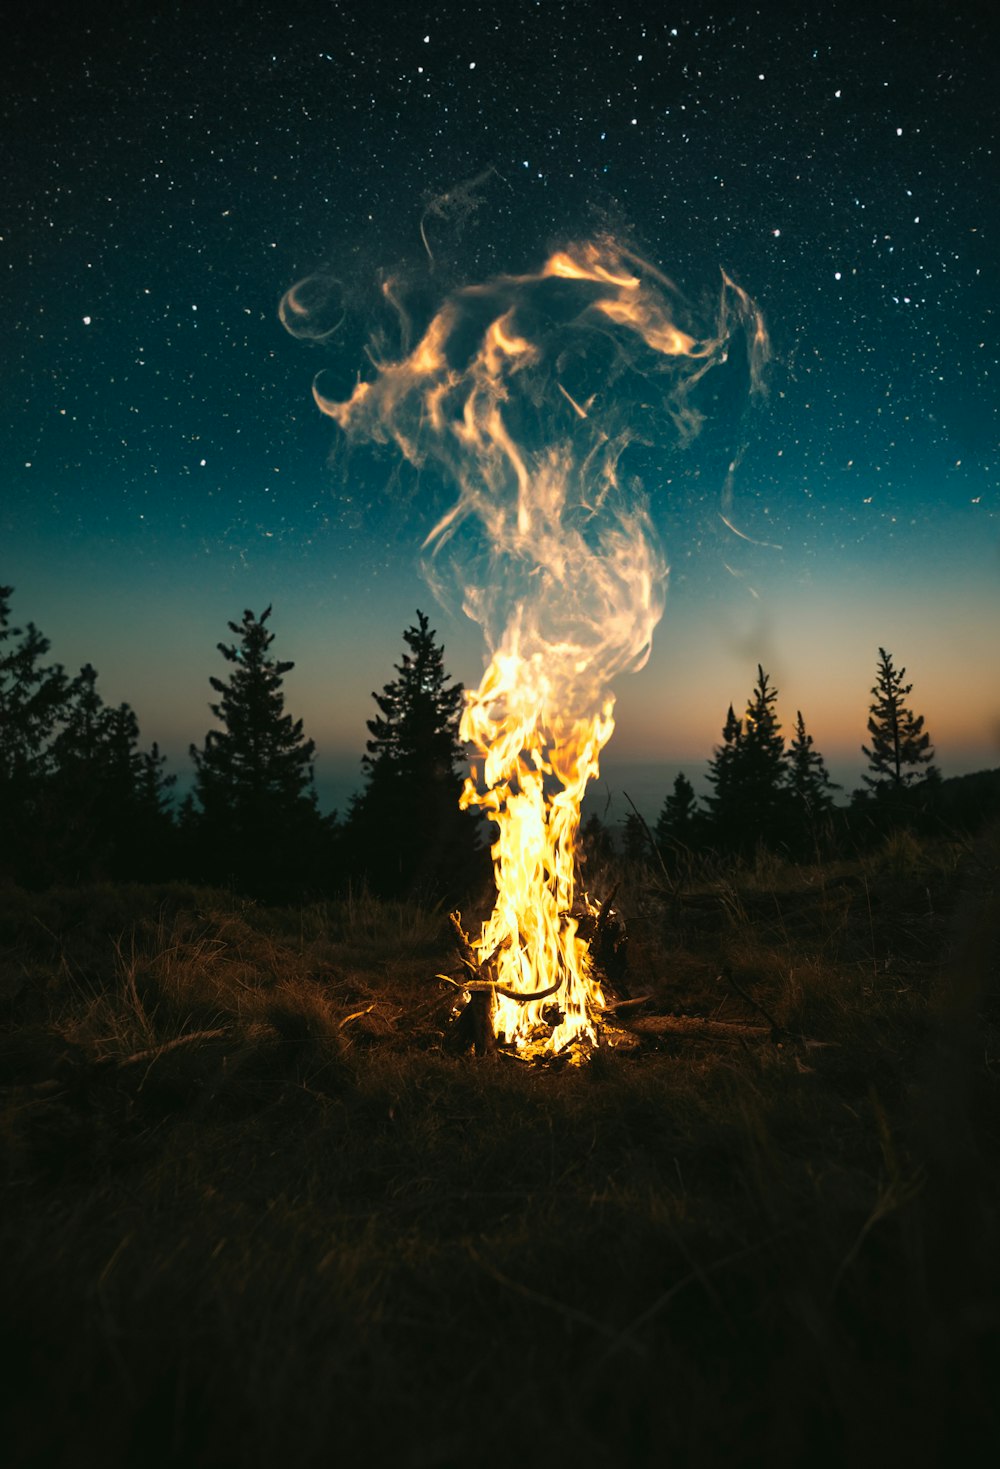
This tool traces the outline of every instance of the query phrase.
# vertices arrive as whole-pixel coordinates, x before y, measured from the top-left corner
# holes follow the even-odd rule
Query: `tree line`
[[[275,656],[270,607],[228,624],[231,640],[217,644],[226,676],[210,675],[215,725],[191,751],[194,790],[176,807],[172,776],[156,743],[144,749],[136,716],[130,705],[107,706],[97,690],[98,672],[88,662],[74,678],[49,658],[50,643],[32,623],[15,627],[11,617],[12,587],[0,587],[0,880],[34,887],[101,879],[150,881],[177,878],[222,885],[270,901],[292,901],[364,884],[379,895],[435,901],[457,897],[489,879],[488,844],[480,814],[459,810],[466,754],[458,733],[465,691],[445,670],[443,649],[423,612],[403,634],[404,653],[375,701],[362,763],[364,784],[343,815],[320,813],[314,781],[315,744],[285,707],[283,680],[294,664]],[[834,806],[834,784],[799,711],[787,746],[777,715],[777,692],[762,666],[742,717],[730,706],[706,775],[712,792],[700,803],[686,774],[677,776],[652,835],[636,813],[624,825],[625,854],[639,856],[653,835],[662,856],[704,850],[746,854],[763,844],[800,858],[831,849],[839,839],[929,818],[940,782],[924,720],[909,709],[910,683],[881,648],[869,716],[864,783],[846,808]],[[589,844],[608,840],[594,819],[588,825]]]
[[[853,846],[894,826],[928,824],[941,812],[936,797],[942,782],[923,715],[914,714],[907,701],[914,686],[905,682],[906,668],[897,669],[891,653],[880,647],[867,726],[870,743],[860,746],[868,764],[846,807],[835,805],[834,793],[842,788],[830,778],[825,761],[798,710],[791,739],[786,743],[777,712],[778,691],[761,665],[744,714],[737,717],[732,703],[728,708],[721,739],[708,763],[707,780],[712,790],[701,804],[687,775],[680,773],[666,798],[654,830],[660,855],[708,848],[745,855],[762,846],[800,858],[829,855],[849,837]],[[626,850],[635,857],[649,838],[634,812],[625,825]]]
[[[157,744],[142,749],[137,716],[127,703],[112,709],[99,696],[96,670],[87,663],[74,678],[49,658],[50,644],[34,624],[14,625],[11,614],[12,587],[2,586],[0,598],[0,880],[32,887],[105,879],[150,881],[177,878],[227,886],[241,893],[277,902],[337,892],[353,881],[387,897],[449,898],[488,873],[478,816],[459,810],[464,752],[457,733],[465,692],[445,671],[442,649],[424,613],[404,634],[405,653],[376,701],[363,760],[364,786],[343,816],[321,814],[314,786],[315,743],[285,708],[284,677],[295,665],[275,656],[270,607],[228,624],[231,640],[217,644],[227,676],[211,675],[213,727],[200,745],[191,744],[194,789],[178,806]]]

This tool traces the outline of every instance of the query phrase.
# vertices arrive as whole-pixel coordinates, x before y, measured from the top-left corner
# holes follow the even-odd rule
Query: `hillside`
[[[898,837],[863,862],[810,869],[768,864],[702,874],[668,890],[661,873],[622,872],[630,934],[631,1031],[581,1067],[455,1053],[450,997],[433,976],[452,964],[444,915],[359,899],[302,910],[266,910],[205,889],[119,887],[0,896],[4,1190],[2,1263],[11,1463],[64,1465],[495,1464],[936,1463],[977,1459],[997,1433],[998,1294],[1000,927],[996,837],[937,847]],[[656,1017],[689,1017],[689,1026],[656,1032]]]

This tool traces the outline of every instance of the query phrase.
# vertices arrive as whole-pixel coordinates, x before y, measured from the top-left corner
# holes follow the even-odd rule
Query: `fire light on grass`
[[[577,892],[580,803],[614,727],[612,681],[645,663],[664,602],[668,568],[651,518],[647,493],[624,457],[630,447],[664,454],[694,438],[703,422],[699,383],[739,346],[745,354],[747,386],[757,389],[768,343],[759,311],[725,274],[706,328],[667,277],[621,242],[606,236],[557,251],[534,273],[503,276],[451,292],[415,337],[401,282],[384,281],[383,298],[398,314],[399,350],[390,356],[368,349],[375,372],[342,401],[313,386],[317,404],[351,437],[392,444],[414,465],[434,464],[458,490],[458,498],[425,538],[426,570],[437,591],[457,584],[465,611],[483,627],[490,655],[483,681],[469,696],[460,732],[478,753],[462,801],[481,808],[495,825],[496,906],[472,945],[484,976],[496,984],[495,1029],[521,1051],[548,1054],[593,1043],[604,1000],[579,923],[590,902]],[[310,304],[323,296],[308,280],[291,289],[281,306],[289,331],[316,338]]]

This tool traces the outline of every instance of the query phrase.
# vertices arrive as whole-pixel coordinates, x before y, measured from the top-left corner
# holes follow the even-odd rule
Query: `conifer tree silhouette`
[[[666,796],[655,827],[655,835],[658,847],[664,855],[694,848],[699,843],[703,818],[693,786],[684,773],[679,773],[674,780],[672,791]]]
[[[105,744],[108,712],[97,689],[97,670],[87,662],[70,683],[63,723],[52,744],[53,772],[52,790],[54,807],[58,814],[58,836],[50,843],[50,858],[62,880],[75,881],[108,876],[111,845],[103,820],[103,798],[110,759]]]
[[[10,625],[10,602],[14,588],[0,585],[0,778],[7,780],[19,774],[32,778],[49,768],[49,744],[65,708],[69,683],[61,665],[43,663],[51,644],[30,621],[24,629]]]
[[[776,710],[777,694],[762,666],[758,664],[758,678],[751,695],[744,721],[744,730],[740,753],[740,776],[753,800],[757,803],[761,821],[765,822],[778,809],[785,773],[785,746]]]
[[[418,610],[416,624],[403,631],[407,651],[395,668],[398,675],[372,696],[380,712],[366,724],[370,735],[362,762],[367,778],[365,789],[354,801],[347,824],[346,841],[351,866],[378,894],[432,899],[455,896],[482,870],[477,833],[480,823],[476,816],[458,809],[464,779],[458,769],[467,756],[458,733],[465,692],[445,671],[443,653],[427,616]]]
[[[61,665],[46,663],[50,643],[30,621],[24,628],[12,625],[10,607],[13,587],[0,585],[0,833],[0,874],[20,882],[37,883],[46,847],[43,818],[48,802],[48,781],[52,771],[51,743],[65,707],[69,682]]]
[[[863,745],[861,750],[868,760],[870,774],[863,774],[863,781],[877,797],[898,792],[928,778],[935,782],[938,773],[931,763],[934,753],[929,735],[924,729],[924,717],[914,715],[905,702],[912,691],[912,684],[903,684],[906,668],[895,669],[891,654],[879,647],[876,682],[871,691],[874,701],[870,707],[867,729],[871,737],[871,746]]]
[[[795,732],[787,750],[787,781],[794,840],[801,851],[818,837],[823,823],[829,818],[834,806],[832,792],[841,787],[830,779],[823,757],[815,747],[813,737],[806,731],[802,711],[797,711]]]
[[[708,779],[714,788],[714,793],[707,798],[714,825],[714,833],[717,837],[733,824],[739,808],[739,764],[743,740],[743,723],[735,714],[734,707],[730,703],[722,732],[722,744],[716,747],[709,762]]]
[[[630,810],[625,817],[622,830],[622,848],[624,857],[630,862],[648,862],[652,855],[646,826],[642,819],[634,810]]]
[[[173,822],[167,793],[175,778],[162,773],[164,761],[155,745],[150,753],[140,750],[137,716],[127,702],[113,708],[105,705],[97,687],[98,671],[87,662],[70,684],[62,726],[52,743],[50,863],[54,874],[67,881],[103,877],[143,879],[166,876],[170,868],[173,844]]]
[[[596,868],[613,860],[615,855],[615,846],[611,831],[597,813],[592,813],[582,824],[580,834],[580,853],[582,863],[589,867]]]
[[[52,746],[52,751],[57,767],[72,773],[83,780],[95,775],[102,756],[107,715],[107,710],[97,689],[98,672],[88,661],[80,670],[69,686],[65,717]]]
[[[102,824],[108,830],[112,850],[110,869],[113,876],[142,880],[160,879],[171,874],[176,858],[171,792],[177,776],[164,773],[165,759],[155,741],[149,750],[139,748],[140,731],[135,713],[126,702],[113,709],[108,709],[105,717],[102,795]]]
[[[709,779],[715,789],[708,801],[713,820],[713,836],[722,846],[748,852],[761,841],[774,846],[785,838],[788,818],[784,741],[776,711],[777,692],[760,664],[758,676],[743,720],[738,719],[731,704],[723,731],[723,744],[717,748],[709,765]]]
[[[219,882],[231,881],[249,895],[277,900],[292,898],[325,880],[326,844],[331,824],[319,815],[313,781],[314,742],[303,735],[303,722],[284,712],[283,678],[295,664],[278,660],[269,652],[275,637],[267,625],[272,609],[268,606],[259,618],[246,609],[241,623],[228,623],[237,643],[216,645],[233,670],[226,682],[212,675],[210,685],[220,697],[209,709],[223,728],[208,731],[203,748],[192,745],[189,750],[195,766],[195,792],[200,811],[191,802],[182,813],[190,865],[197,876]]]

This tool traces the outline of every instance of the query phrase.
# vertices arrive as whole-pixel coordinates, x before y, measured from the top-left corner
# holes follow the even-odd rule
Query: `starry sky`
[[[419,546],[447,498],[447,488],[379,454],[345,446],[310,394],[318,371],[349,387],[365,370],[366,310],[388,272],[423,273],[423,292],[537,267],[553,248],[613,224],[695,301],[709,299],[724,269],[760,306],[772,341],[766,391],[751,407],[723,406],[692,449],[645,457],[642,474],[672,574],[649,665],[618,683],[617,731],[603,761],[607,794],[626,789],[653,815],[678,768],[700,776],[730,704],[746,701],[760,661],[776,681],[786,731],[800,707],[836,778],[854,787],[879,645],[906,666],[945,776],[1000,764],[1000,384],[997,269],[1000,227],[995,83],[996,26],[980,4],[713,5],[514,0],[505,6],[356,3],[122,4],[110,8],[37,5],[6,35],[0,92],[5,179],[0,262],[6,332],[0,463],[0,581],[15,585],[14,613],[39,625],[68,669],[94,662],[105,701],[133,704],[146,742],[157,739],[184,783],[188,742],[203,742],[227,621],[272,603],[276,653],[295,660],[286,696],[317,744],[323,804],[340,804],[355,782],[374,690],[390,679],[417,606],[431,613],[453,675],[475,686],[484,666],[481,632],[453,607],[438,607],[421,576]],[[338,282],[347,323],[332,344],[292,339],[277,319],[282,293],[317,270]],[[729,464],[735,463],[729,523],[718,515]]]

